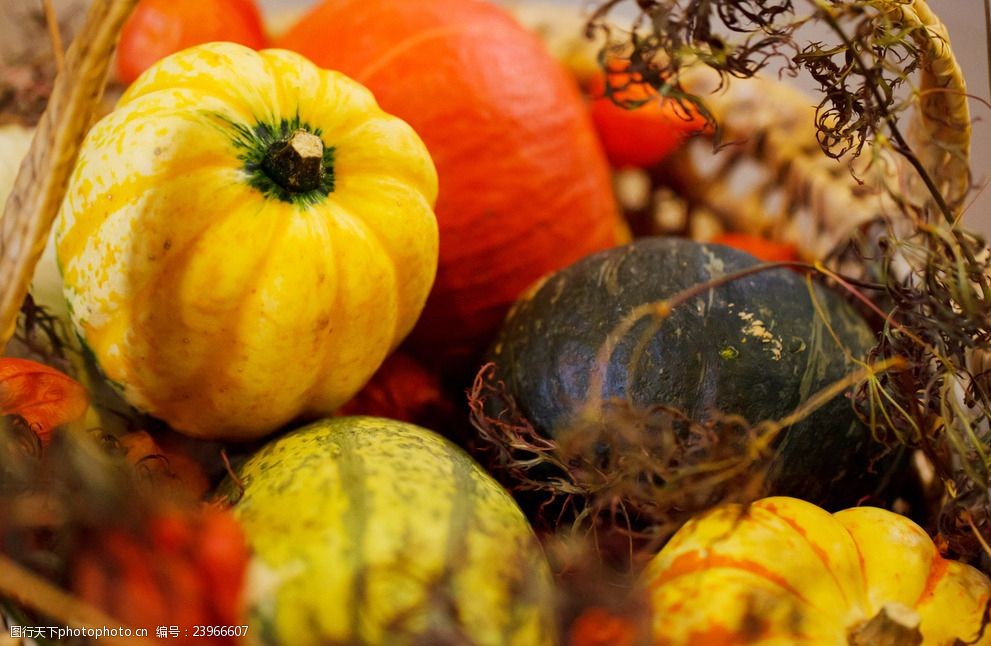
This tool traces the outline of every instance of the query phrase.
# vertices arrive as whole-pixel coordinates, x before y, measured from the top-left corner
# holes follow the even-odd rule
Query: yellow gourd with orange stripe
[[[321,70],[297,54],[279,50],[254,51],[231,43],[213,43],[184,50],[154,65],[129,88],[114,111],[92,128],[82,149],[56,227],[57,252],[73,323],[102,369],[129,402],[193,436],[229,439],[257,438],[296,418],[329,413],[356,393],[417,320],[433,281],[437,265],[436,170],[422,141],[406,123],[381,111],[368,90],[339,73]]]
[[[765,498],[744,509],[736,504],[718,508],[686,524],[650,563],[645,576],[651,589],[655,644],[717,646],[727,644],[793,645],[922,644],[949,645],[957,639],[969,644],[991,644],[991,628],[982,631],[982,620],[991,596],[991,581],[976,569],[941,557],[927,534],[911,520],[889,511],[868,507],[847,509],[832,515],[809,503],[791,498]]]

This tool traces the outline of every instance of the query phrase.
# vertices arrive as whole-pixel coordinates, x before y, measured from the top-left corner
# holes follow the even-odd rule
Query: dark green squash
[[[547,278],[514,306],[488,356],[521,414],[542,434],[560,441],[579,415],[588,415],[588,402],[621,401],[638,410],[664,404],[684,411],[693,419],[704,422],[719,413],[742,415],[750,424],[783,418],[814,394],[855,371],[875,339],[867,323],[840,296],[817,284],[812,289],[820,311],[814,305],[806,277],[788,269],[765,270],[706,290],[673,309],[663,321],[647,313],[640,319],[629,313],[716,278],[757,264],[752,256],[724,246],[657,238],[595,254]],[[880,477],[877,461],[884,451],[855,415],[848,396],[840,395],[780,434],[766,484],[767,493],[800,497],[832,508],[854,503],[875,491]],[[601,399],[588,391],[597,371],[601,376]],[[605,343],[615,343],[611,352],[602,350]],[[830,328],[847,351],[836,343]],[[636,321],[624,329],[623,320]]]

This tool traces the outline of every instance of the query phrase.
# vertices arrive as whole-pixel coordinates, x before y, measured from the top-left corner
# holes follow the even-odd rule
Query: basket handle
[[[960,66],[951,49],[949,35],[945,26],[924,0],[904,3],[893,0],[879,0],[877,6],[892,20],[911,28],[911,37],[926,62],[922,67],[913,126],[910,130],[912,146],[923,165],[931,175],[948,204],[956,214],[960,211],[971,186],[970,163],[971,121],[965,80]]]
[[[111,60],[122,25],[138,0],[95,0],[90,8],[85,21],[69,50],[64,70],[56,78],[49,102],[38,124],[29,152],[21,165],[12,191],[7,200],[0,223],[0,354],[13,335],[21,305],[27,293],[34,268],[42,253],[60,206],[84,136],[92,122],[105,86]]]

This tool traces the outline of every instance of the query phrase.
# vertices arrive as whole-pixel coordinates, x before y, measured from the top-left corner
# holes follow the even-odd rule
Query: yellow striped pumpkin
[[[128,88],[115,110],[92,128],[83,146],[56,227],[57,252],[73,323],[106,375],[131,403],[193,436],[230,439],[255,439],[301,415],[314,417],[329,413],[356,393],[416,322],[435,276],[438,250],[437,223],[432,209],[437,193],[437,174],[423,142],[406,123],[381,111],[368,90],[339,73],[321,70],[297,54],[279,50],[254,51],[232,43],[213,43],[185,50],[159,62]]]
[[[532,530],[514,500],[462,450],[438,435],[414,425],[372,417],[343,417],[311,424],[271,442],[238,469],[241,489],[229,480],[221,490],[236,502],[233,512],[243,528],[254,555],[246,582],[252,636],[270,644],[366,644],[453,643],[534,646],[554,643],[554,619],[549,568]]]
[[[646,572],[654,614],[655,644],[714,646],[734,644],[791,645],[951,645],[958,639],[969,644],[991,644],[991,626],[982,632],[982,620],[991,597],[991,581],[976,569],[941,557],[927,534],[911,520],[889,511],[868,507],[851,508],[831,515],[813,504],[792,498],[774,497],[761,500],[744,509],[736,505],[721,507],[687,523],[651,562]]]

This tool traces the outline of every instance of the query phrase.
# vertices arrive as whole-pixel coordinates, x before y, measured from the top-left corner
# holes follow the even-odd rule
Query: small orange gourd
[[[116,64],[117,78],[124,83],[131,83],[148,67],[168,55],[189,47],[213,41],[235,42],[256,49],[262,49],[267,43],[261,16],[254,0],[141,0],[122,29]]]

